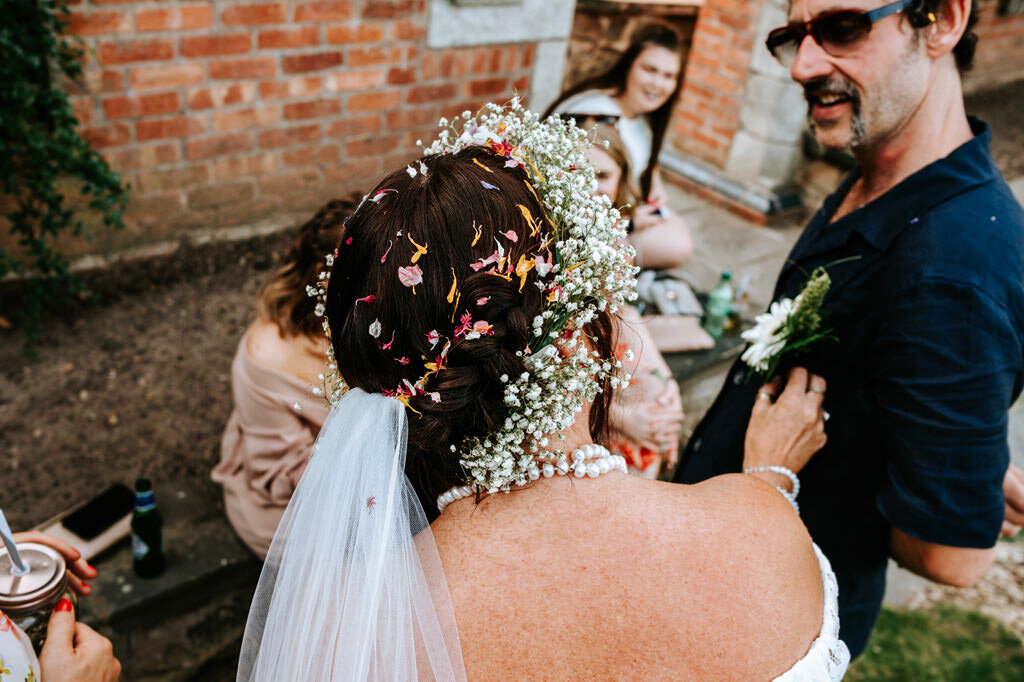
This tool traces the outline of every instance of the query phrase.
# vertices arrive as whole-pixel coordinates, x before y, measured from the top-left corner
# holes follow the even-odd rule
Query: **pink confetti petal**
[[[368,296],[356,299],[356,303],[362,302],[368,304],[372,304],[376,302],[376,295],[368,295]]]
[[[397,189],[392,189],[382,189],[375,193],[373,197],[370,200],[375,203],[379,203],[387,194],[392,193],[397,193]]]
[[[486,305],[490,299],[489,295],[485,297],[481,297],[476,300],[476,304],[477,306],[481,306]]]
[[[388,256],[393,246],[393,241],[389,239],[389,244],[388,248],[381,258],[380,261],[381,264],[385,263]]]
[[[400,282],[407,287],[414,287],[423,282],[423,274],[421,268],[417,265],[413,265],[408,267],[399,267],[397,271]]]
[[[350,237],[345,240],[345,244],[347,245],[351,245],[353,242],[353,237]]]
[[[381,350],[390,351],[392,346],[395,339],[395,332],[393,332],[391,338],[389,342],[380,346]]]
[[[516,232],[510,229],[506,232],[502,233],[501,234],[514,243],[518,243],[518,236]]]
[[[404,356],[395,360],[400,364],[404,366],[409,364],[410,363],[410,359],[408,357]]]

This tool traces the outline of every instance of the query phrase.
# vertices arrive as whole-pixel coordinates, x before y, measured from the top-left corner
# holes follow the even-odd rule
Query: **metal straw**
[[[12,574],[16,576],[21,576],[28,573],[29,569],[22,561],[13,538],[13,534],[3,513],[2,509],[0,509],[0,534],[14,565],[11,570]]]

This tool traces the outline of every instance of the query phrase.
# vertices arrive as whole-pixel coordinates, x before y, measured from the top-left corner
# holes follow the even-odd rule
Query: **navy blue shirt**
[[[855,656],[863,650],[883,598],[891,526],[929,543],[986,549],[996,543],[1004,514],[1002,483],[1008,466],[1007,413],[1024,382],[1024,213],[992,161],[988,126],[972,118],[973,139],[909,177],[877,199],[834,222],[829,222],[859,174],[854,172],[816,213],[793,249],[777,281],[774,298],[795,297],[816,265],[828,265],[833,285],[823,304],[837,340],[793,361],[826,378],[827,443],[801,473],[800,513],[812,536],[830,560],[838,578],[842,638]],[[713,406],[697,428],[684,453],[676,481],[691,483],[741,469],[745,430],[760,383],[755,379],[745,383],[746,367],[737,360]]]

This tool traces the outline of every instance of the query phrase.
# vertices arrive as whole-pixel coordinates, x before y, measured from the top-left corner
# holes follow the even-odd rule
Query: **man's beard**
[[[850,123],[851,129],[851,137],[843,149],[854,149],[863,145],[867,136],[867,132],[864,120],[861,114],[861,103],[859,95],[854,85],[846,79],[838,77],[824,77],[812,80],[804,85],[804,96],[808,103],[808,113],[807,118],[809,126],[812,132],[817,133],[817,125],[812,114],[813,103],[822,95],[838,95],[848,99],[851,105],[852,114]]]

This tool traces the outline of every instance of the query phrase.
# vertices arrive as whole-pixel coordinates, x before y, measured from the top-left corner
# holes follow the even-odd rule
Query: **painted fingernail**
[[[73,606],[70,600],[66,598],[62,598],[55,607],[55,611],[60,612],[68,611],[67,612],[73,611]]]
[[[81,583],[83,587],[90,590],[92,589],[90,584],[86,582],[82,581],[82,583]]]
[[[86,561],[86,565],[90,570],[98,573],[98,570],[93,566],[87,562]]]

